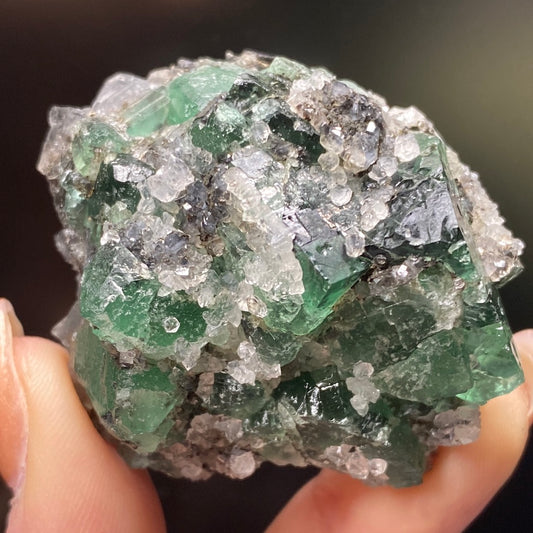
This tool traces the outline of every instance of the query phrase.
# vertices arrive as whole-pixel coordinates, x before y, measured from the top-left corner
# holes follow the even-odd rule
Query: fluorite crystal
[[[175,476],[203,479],[217,471],[239,479],[248,476],[265,460],[278,464],[314,465],[336,469],[368,482],[405,486],[419,483],[436,446],[471,443],[479,429],[478,405],[510,391],[523,380],[513,351],[510,332],[495,287],[517,274],[523,244],[512,236],[474,173],[464,166],[418,109],[391,107],[380,97],[321,68],[310,68],[285,58],[246,52],[221,59],[179,60],[176,65],[151,72],[146,79],[120,72],[107,80],[89,108],[54,107],[49,115],[50,127],[38,167],[47,176],[64,229],[57,236],[57,246],[79,274],[79,301],[56,331],[71,350],[73,371],[102,427],[134,465],[154,467]]]

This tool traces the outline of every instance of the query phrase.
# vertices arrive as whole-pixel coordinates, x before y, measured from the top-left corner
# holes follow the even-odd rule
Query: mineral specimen
[[[251,475],[262,461],[334,468],[368,482],[405,486],[419,483],[436,446],[471,443],[479,429],[478,406],[495,396],[507,393],[521,382],[522,374],[513,353],[509,331],[495,287],[517,274],[523,244],[512,236],[474,173],[462,164],[419,110],[389,107],[382,98],[321,68],[310,68],[287,59],[245,52],[222,59],[179,60],[175,66],[154,71],[145,79],[120,72],[107,80],[89,109],[54,107],[49,114],[50,130],[37,168],[48,177],[63,229],[56,238],[59,249],[80,275],[79,302],[56,330],[71,350],[73,370],[100,422],[134,465],[150,466],[176,476],[202,480],[217,471],[239,479]]]

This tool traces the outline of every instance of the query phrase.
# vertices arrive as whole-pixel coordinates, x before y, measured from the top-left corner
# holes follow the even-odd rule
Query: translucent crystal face
[[[104,428],[124,444],[123,451],[134,464],[151,466],[176,476],[202,479],[217,471],[240,479],[252,474],[261,462],[331,467],[370,482],[402,486],[420,483],[430,452],[438,445],[466,444],[476,438],[479,426],[478,405],[517,386],[523,378],[512,351],[510,333],[494,286],[517,274],[523,243],[513,238],[473,172],[463,165],[419,110],[390,107],[380,97],[320,68],[309,68],[288,59],[246,52],[223,60],[180,60],[175,66],[153,72],[145,79],[119,73],[107,80],[89,109],[53,108],[50,114],[50,130],[38,165],[47,177],[64,227],[57,238],[58,247],[80,274],[79,302],[56,330],[71,350],[74,370]]]

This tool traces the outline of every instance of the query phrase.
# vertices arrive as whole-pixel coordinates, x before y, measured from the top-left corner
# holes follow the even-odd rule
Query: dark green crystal
[[[228,151],[233,144],[237,146],[243,143],[243,128],[247,125],[244,117],[240,114],[238,110],[231,106],[222,104],[205,118],[196,121],[191,130],[191,138],[194,145],[204,149],[216,155],[220,155]]]
[[[147,315],[150,317],[150,325],[149,342],[156,345],[163,346],[167,346],[173,344],[180,336],[188,341],[195,341],[202,337],[205,331],[206,325],[202,315],[203,311],[197,303],[189,299],[184,292],[173,297],[155,298]],[[179,326],[175,332],[170,332],[164,327],[165,319],[174,318],[179,321]]]

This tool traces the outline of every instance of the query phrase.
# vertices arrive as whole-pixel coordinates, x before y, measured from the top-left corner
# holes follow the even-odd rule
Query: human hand
[[[0,473],[14,491],[7,533],[123,533],[157,533],[165,531],[163,514],[155,489],[146,471],[131,470],[111,446],[98,434],[77,396],[68,371],[68,356],[63,348],[48,340],[25,336],[9,302],[0,299]],[[471,445],[439,449],[431,471],[426,474],[422,485],[409,488],[369,487],[343,474],[325,470],[303,487],[274,521],[266,533],[346,533],[351,532],[380,533],[393,531],[397,533],[450,533],[462,531],[480,512],[512,473],[524,449],[532,417],[528,389],[533,396],[533,329],[514,335],[526,376],[526,384],[507,395],[488,402],[482,409],[482,430],[478,440]]]

